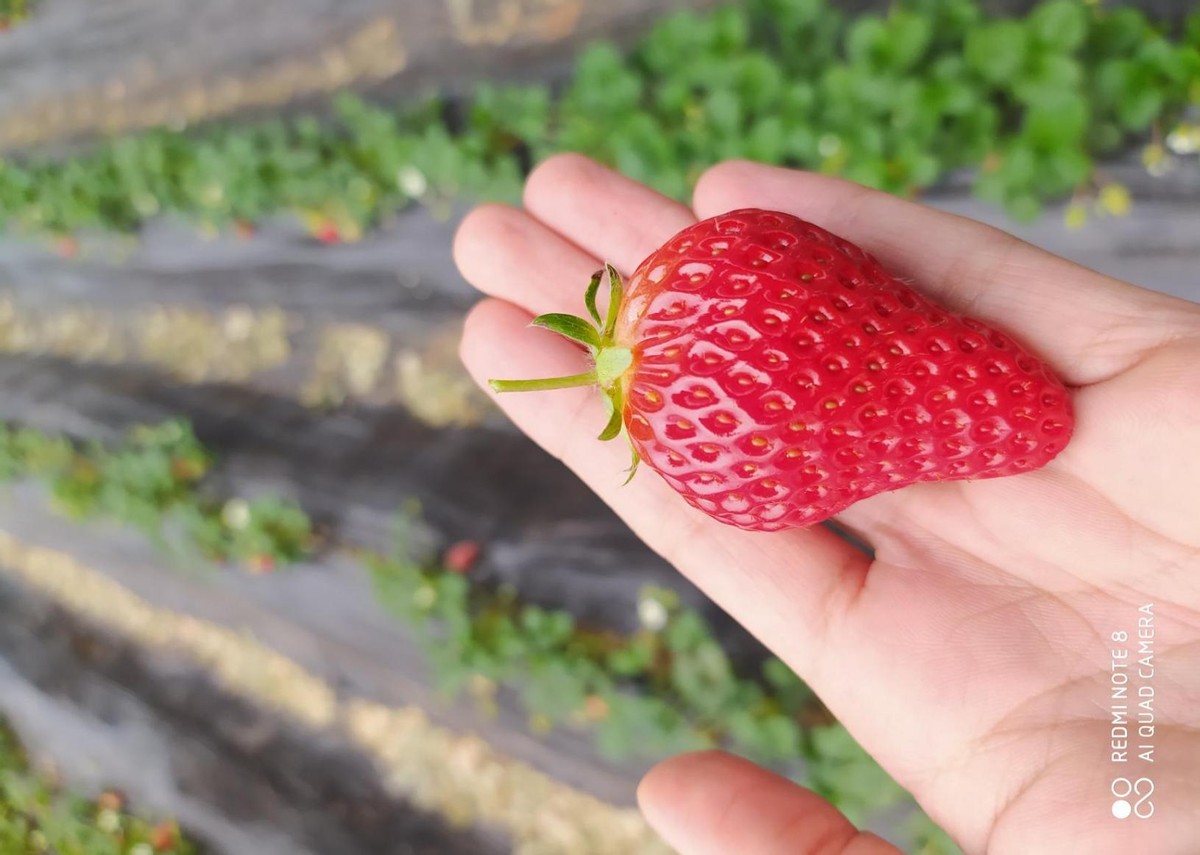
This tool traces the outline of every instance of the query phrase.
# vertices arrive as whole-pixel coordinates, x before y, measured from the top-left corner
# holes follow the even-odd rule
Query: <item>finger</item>
[[[1016,239],[1000,230],[836,178],[742,162],[729,162],[710,169],[698,182],[693,205],[701,218],[744,207],[772,208],[797,215],[862,246],[897,276],[913,280],[914,286],[959,311],[1005,327],[1047,358],[1067,381],[1078,386],[1110,377],[1136,362],[1143,352],[1174,336],[1184,325],[1195,326],[1195,309],[1183,301],[1150,292],[1086,269]]]
[[[600,261],[584,252],[525,212],[505,205],[485,205],[473,210],[461,223],[454,241],[454,259],[465,279],[483,293],[515,303],[533,313],[562,312],[580,315],[584,308],[583,296],[590,278],[600,265]]]
[[[714,521],[689,506],[661,479],[645,466],[629,484],[622,486],[630,452],[621,438],[604,444],[595,439],[607,419],[595,389],[579,388],[546,392],[496,395],[497,402],[520,428],[570,468],[609,504],[649,546],[673,564],[759,638],[800,670],[809,667],[822,648],[819,642],[829,621],[836,619],[861,586],[868,562],[864,555],[822,527],[763,535],[741,531]],[[579,371],[585,361],[584,352],[551,333],[527,330],[530,314],[510,304],[489,299],[478,305],[466,319],[462,348],[463,359],[472,375],[487,389],[486,379],[566,375]]]
[[[596,258],[613,263],[622,273],[630,274],[651,253],[679,231],[695,222],[696,218],[687,207],[580,155],[562,154],[546,160],[528,177],[524,197],[526,210],[538,220]]]
[[[648,821],[669,845],[684,855],[724,855],[735,852],[741,855],[896,855],[900,851],[871,833],[858,831],[836,808],[815,793],[739,758],[719,752],[702,752],[678,756],[661,764],[646,775],[638,789],[639,804]]]
[[[1182,342],[1162,348],[1110,383],[1080,391],[1076,398],[1077,426],[1075,435],[1057,463],[1080,480],[1092,486],[1128,518],[1178,543],[1200,549],[1200,515],[1196,514],[1195,485],[1200,483],[1200,456],[1193,452],[1189,439],[1200,420],[1200,390],[1195,381],[1196,364],[1200,361],[1200,342]],[[1078,555],[1079,565],[1102,571],[1107,565],[1118,578],[1129,573],[1129,562],[1090,562]],[[1136,458],[1125,465],[1116,465],[1136,448]],[[1145,580],[1143,584],[1154,584],[1161,580]]]
[[[525,188],[526,212],[504,205],[482,205],[467,216],[458,229],[454,245],[455,261],[466,279],[483,292],[517,304],[535,313],[552,312],[581,313],[582,296],[591,275],[604,262],[610,262],[625,274],[631,273],[651,251],[696,220],[688,208],[579,155],[566,154],[549,158],[532,173]]]

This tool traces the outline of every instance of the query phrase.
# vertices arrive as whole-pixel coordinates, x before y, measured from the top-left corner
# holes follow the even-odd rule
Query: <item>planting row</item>
[[[974,192],[1020,219],[1034,218],[1047,199],[1074,195],[1068,221],[1079,226],[1091,210],[1120,215],[1129,208],[1129,192],[1097,171],[1096,161],[1149,134],[1144,160],[1154,175],[1168,173],[1175,159],[1200,151],[1200,128],[1184,120],[1187,104],[1200,101],[1200,12],[1171,34],[1133,8],[1106,8],[1080,0],[1045,0],[1022,18],[989,18],[976,0],[905,0],[884,13],[847,14],[825,0],[756,0],[705,14],[684,11],[662,19],[627,53],[604,41],[583,50],[566,85],[481,86],[465,101],[393,109],[342,98],[334,122],[308,117],[184,132],[164,129],[109,141],[65,163],[21,156],[0,166],[0,220],[10,229],[56,236],[88,229],[130,230],[164,213],[185,218],[210,231],[229,227],[249,236],[262,217],[293,214],[322,242],[350,241],[407,204],[422,203],[444,212],[454,199],[515,199],[529,165],[558,150],[587,153],[673,196],[683,197],[704,167],[723,158],[743,157],[818,170],[905,195],[917,194],[957,170],[972,167]]]

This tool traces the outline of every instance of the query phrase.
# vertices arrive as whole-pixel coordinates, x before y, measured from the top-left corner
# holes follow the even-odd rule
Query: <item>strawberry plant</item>
[[[560,728],[592,733],[600,752],[615,759],[632,755],[654,760],[684,751],[720,746],[784,771],[826,796],[857,824],[909,802],[909,797],[827,713],[805,684],[777,658],[767,658],[758,674],[738,674],[703,616],[682,607],[674,591],[646,587],[639,597],[640,630],[627,636],[578,624],[569,613],[523,604],[512,589],[472,585],[459,572],[436,561],[424,563],[409,558],[404,545],[411,509],[401,521],[399,545],[394,554],[366,556],[381,605],[410,626],[444,692],[468,692],[485,711],[495,711],[495,694],[501,686],[515,689],[535,733]],[[910,850],[931,855],[958,851],[929,819],[916,810],[905,825]]]
[[[0,0],[0,33],[1,33],[27,18],[30,12],[31,0]]]
[[[976,0],[900,0],[886,12],[846,14],[827,0],[755,0],[710,12],[679,11],[661,19],[628,52],[602,41],[584,49],[564,87],[483,85],[462,103],[429,102],[400,109],[371,106],[350,97],[339,98],[334,122],[311,118],[185,131],[162,129],[100,143],[92,152],[62,163],[31,155],[0,163],[0,223],[10,230],[54,236],[86,229],[133,230],[150,217],[170,214],[196,222],[206,233],[228,227],[244,233],[265,216],[292,215],[325,244],[353,241],[390,214],[418,202],[443,215],[455,200],[517,199],[526,167],[551,153],[569,149],[591,155],[672,196],[684,197],[702,169],[723,158],[742,157],[818,170],[905,195],[916,195],[952,173],[970,169],[975,193],[1021,219],[1036,217],[1045,201],[1071,195],[1068,223],[1079,226],[1090,212],[1119,215],[1128,209],[1128,193],[1096,172],[1096,161],[1149,134],[1146,165],[1157,176],[1198,151],[1185,109],[1200,102],[1200,10],[1174,33],[1154,24],[1135,8],[1105,8],[1085,0],[1045,0],[1023,17],[991,17]]]
[[[638,631],[627,634],[579,624],[569,612],[524,603],[514,589],[472,583],[470,572],[484,547],[468,540],[454,544],[434,561],[416,561],[406,552],[407,532],[415,507],[402,514],[398,547],[390,554],[357,553],[370,573],[381,606],[407,624],[426,654],[432,674],[444,692],[469,692],[485,711],[493,709],[501,686],[515,691],[536,734],[560,727],[591,734],[604,755],[658,758],[686,750],[720,745],[787,772],[826,796],[857,822],[908,797],[830,716],[805,684],[780,660],[768,657],[755,673],[736,670],[706,620],[667,589],[645,588],[637,604]],[[0,424],[0,476],[7,480],[35,478],[49,483],[61,511],[84,518],[115,519],[137,525],[162,543],[174,533],[174,546],[216,561],[238,560],[251,571],[263,572],[305,556],[317,542],[309,520],[293,503],[274,497],[219,501],[204,492],[203,478],[214,459],[183,421],[133,429],[121,445],[78,444],[29,429]],[[907,828],[913,851],[934,855],[956,851],[925,815],[915,812]],[[5,815],[3,736],[0,731],[0,845],[6,834],[32,834],[27,811]],[[103,822],[128,834],[135,824],[115,814]]]
[[[52,777],[34,771],[5,722],[0,718],[0,852],[28,855],[189,855],[199,852],[199,848],[184,836],[173,821],[150,823],[129,813],[122,797],[114,792],[105,792],[92,801],[64,791]]]
[[[9,481],[32,477],[46,482],[59,509],[76,519],[106,519],[135,526],[165,545],[186,553],[199,553],[210,561],[233,562],[260,573],[303,559],[317,543],[309,519],[296,504],[272,496],[251,501],[235,498],[222,503],[207,495],[202,482],[213,460],[184,421],[169,421],[158,425],[133,428],[122,445],[94,443],[77,446],[62,437],[51,437],[29,429],[0,424],[0,478]]]

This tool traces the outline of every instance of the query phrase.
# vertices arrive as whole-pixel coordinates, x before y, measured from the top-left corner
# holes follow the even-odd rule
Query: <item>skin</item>
[[[536,312],[581,310],[583,286],[603,258],[627,275],[659,244],[696,219],[750,205],[792,212],[861,245],[894,273],[943,304],[1006,329],[1046,360],[1073,390],[1077,430],[1069,447],[1043,470],[1002,479],[921,484],[861,501],[836,519],[875,549],[874,561],[823,527],[761,535],[722,526],[684,504],[652,471],[621,487],[628,448],[593,439],[605,420],[600,397],[589,389],[498,396],[497,402],[522,429],[586,481],[640,536],[796,670],[865,747],[969,853],[1185,853],[1200,835],[1200,628],[1200,307],[1094,273],[983,225],[832,178],[738,162],[718,165],[701,177],[691,210],[577,155],[559,155],[540,166],[528,180],[523,210],[486,205],[462,223],[454,251],[463,276],[488,295],[467,318],[461,355],[475,378],[552,376],[583,370],[581,352],[553,334],[526,328]],[[807,790],[726,754],[709,752],[672,758],[650,772],[638,790],[643,812],[664,838],[684,855],[782,853],[892,853],[893,846],[853,828],[831,805]],[[1139,605],[1154,604],[1156,762],[1111,761],[1109,700],[1113,650],[1136,645]],[[1153,818],[1115,820],[1110,782],[1119,776],[1154,780]],[[1111,640],[1122,629],[1135,637],[1130,643]]]

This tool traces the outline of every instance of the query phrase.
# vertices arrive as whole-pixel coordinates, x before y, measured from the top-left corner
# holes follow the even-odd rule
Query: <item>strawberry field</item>
[[[476,298],[449,260],[455,226],[476,201],[516,201],[530,167],[558,151],[581,151],[677,199],[717,160],[744,158],[826,172],[986,221],[1101,271],[1195,300],[1200,227],[1200,16],[1185,4],[997,3],[951,0],[842,5],[813,0],[764,0],[667,12],[629,0],[604,13],[570,2],[365,4],[354,16],[327,5],[303,20],[281,0],[236,15],[220,0],[129,22],[104,19],[103,5],[1,3],[0,70],[16,83],[0,94],[0,711],[30,750],[0,730],[0,831],[31,852],[191,852],[191,836],[215,852],[663,852],[632,806],[635,783],[654,761],[691,748],[723,747],[788,774],[913,853],[958,852],[789,669],[646,547],[584,486],[507,422],[467,377],[455,354],[461,317]],[[56,74],[33,45],[92,46],[98,28],[112,39]],[[78,798],[30,768],[28,755],[49,757]],[[153,35],[140,66],[111,45]],[[191,31],[228,34],[207,49]]]

